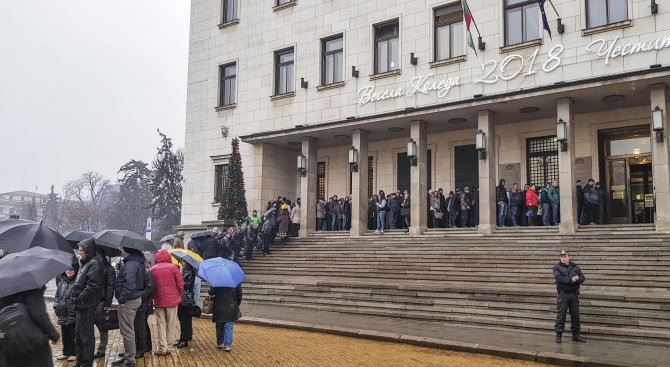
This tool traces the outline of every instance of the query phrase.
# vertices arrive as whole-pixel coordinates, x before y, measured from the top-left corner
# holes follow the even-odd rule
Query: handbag
[[[435,219],[437,219],[441,220],[443,218],[443,214],[445,213],[439,211],[435,211],[434,216]]]
[[[208,314],[212,314],[213,310],[213,304],[214,300],[213,297],[209,296],[203,300],[202,314],[203,313]]]
[[[102,331],[119,329],[118,316],[117,309],[112,308],[104,307],[104,303],[100,303],[96,308],[94,315],[94,322],[98,327]]]
[[[189,308],[189,315],[192,317],[200,318],[198,317],[200,317],[202,313],[202,309],[197,305],[194,305]]]
[[[10,350],[18,354],[26,354],[32,352],[41,347],[47,338],[40,328],[35,324],[26,307],[23,303],[18,302],[9,305],[0,310],[0,349]]]

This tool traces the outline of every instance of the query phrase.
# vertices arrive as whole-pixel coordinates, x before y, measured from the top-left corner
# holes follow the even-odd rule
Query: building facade
[[[25,191],[14,191],[12,192],[0,193],[0,221],[8,219],[13,215],[17,215],[23,218],[32,219],[36,221],[42,221],[44,218],[44,213],[48,199],[48,195]]]
[[[366,231],[367,201],[371,193],[409,189],[412,198],[410,234],[422,234],[428,221],[424,199],[429,189],[443,188],[447,192],[468,186],[479,188],[479,231],[485,235],[495,230],[495,187],[502,176],[510,189],[513,182],[537,184],[560,179],[561,233],[571,233],[577,226],[574,181],[593,178],[605,187],[608,223],[655,223],[657,230],[670,230],[670,174],[666,116],[670,75],[670,7],[646,0],[555,0],[542,11],[537,1],[506,0],[460,1],[431,0],[339,1],[274,0],[192,0],[182,225],[196,227],[216,218],[232,138],[239,136],[249,209],[264,209],[267,201],[280,196],[302,199],[301,233],[308,234],[315,226],[315,204],[318,197],[352,195],[352,236]],[[349,150],[356,150],[357,160],[349,163]],[[298,170],[295,162],[303,160],[305,169]],[[547,17],[548,32],[543,26],[543,12]],[[475,22],[468,28],[469,13]]]

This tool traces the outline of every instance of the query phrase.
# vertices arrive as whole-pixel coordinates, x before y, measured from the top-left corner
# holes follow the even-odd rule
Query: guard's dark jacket
[[[553,267],[553,272],[558,293],[579,294],[580,285],[586,280],[579,266],[571,261],[567,266],[561,262],[560,262]],[[579,275],[579,280],[573,284],[572,279],[575,275]]]
[[[154,285],[152,273],[149,271],[145,271],[144,282],[144,288],[140,295],[142,300],[140,308],[144,309],[147,314],[153,313],[153,305],[151,297],[154,289]]]
[[[208,259],[218,257],[222,257],[222,253],[220,244],[219,240],[213,237],[206,237],[203,241],[201,246],[201,250],[199,253],[205,260]]]
[[[124,263],[118,275],[115,286],[115,294],[119,304],[124,304],[128,301],[140,298],[144,289],[145,269],[145,258],[143,254],[139,253],[132,253],[123,260]]]
[[[507,192],[504,186],[500,185],[496,187],[496,202],[509,202],[507,194]]]
[[[101,264],[95,257],[95,243],[92,241],[82,241],[80,245],[84,250],[87,258],[81,261],[81,266],[77,275],[72,295],[72,299],[76,309],[81,310],[97,306],[102,298],[103,290],[103,272]]]

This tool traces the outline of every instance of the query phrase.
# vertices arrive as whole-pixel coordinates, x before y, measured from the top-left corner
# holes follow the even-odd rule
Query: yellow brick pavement
[[[145,354],[145,358],[137,361],[137,366],[171,367],[182,366],[198,367],[221,366],[262,367],[310,367],[315,366],[360,367],[430,367],[457,366],[461,367],[478,366],[512,367],[521,366],[547,366],[542,364],[490,356],[412,346],[407,344],[375,341],[320,333],[243,324],[235,324],[233,349],[230,353],[215,348],[215,332],[214,325],[210,320],[193,319],[194,335],[188,348],[179,349],[170,356],[154,356],[149,353]],[[110,366],[117,354],[123,350],[119,330],[110,332],[110,336],[107,358],[96,360],[96,367]],[[55,361],[57,367],[72,367],[76,363]],[[54,348],[54,356],[60,355],[62,346],[59,342]],[[155,325],[151,325],[153,333]]]

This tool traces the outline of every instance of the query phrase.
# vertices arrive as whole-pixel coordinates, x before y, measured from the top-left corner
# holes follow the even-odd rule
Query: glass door
[[[609,209],[607,218],[609,223],[629,223],[629,216],[631,212],[630,207],[628,189],[628,164],[627,159],[612,159],[608,161],[608,178],[606,190],[609,192],[607,205]]]
[[[629,172],[630,170],[630,182],[632,219],[632,223],[653,223],[653,182],[651,162],[651,157],[641,157],[636,159],[630,159]]]

